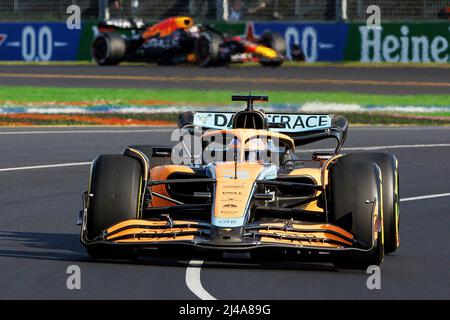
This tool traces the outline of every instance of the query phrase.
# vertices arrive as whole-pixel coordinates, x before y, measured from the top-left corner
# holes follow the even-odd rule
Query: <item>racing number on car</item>
[[[43,26],[37,30],[31,26],[27,26],[22,30],[21,49],[22,56],[25,61],[48,61],[51,59],[53,51],[53,37],[51,29],[47,26]]]

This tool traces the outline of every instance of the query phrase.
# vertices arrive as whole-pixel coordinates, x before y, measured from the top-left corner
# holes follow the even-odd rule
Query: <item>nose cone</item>
[[[213,225],[221,227],[239,227],[243,225],[245,216],[247,212],[253,192],[254,182],[260,173],[264,168],[261,164],[255,163],[238,163],[236,169],[234,161],[233,162],[217,163],[215,168],[216,172],[216,185],[212,223]]]

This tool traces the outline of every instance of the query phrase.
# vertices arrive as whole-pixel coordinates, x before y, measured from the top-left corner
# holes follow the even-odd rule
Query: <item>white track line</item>
[[[63,167],[80,166],[89,165],[92,163],[90,162],[78,162],[76,163],[65,163],[61,164],[41,165],[33,166],[6,168],[0,169],[0,172],[16,171],[29,170],[41,169],[54,168]]]
[[[202,300],[218,300],[214,297],[207,291],[206,291],[202,285],[200,275],[201,271],[201,267],[205,261],[199,260],[191,260],[186,270],[185,280],[186,284],[190,291],[194,293],[196,296]],[[414,197],[404,198],[399,201],[403,202],[429,199],[433,198],[444,197],[450,196],[450,193],[443,193],[441,194],[427,195]]]
[[[419,148],[440,147],[450,147],[450,143],[444,143],[440,144],[426,144],[406,145],[395,145],[381,146],[361,147],[353,147],[343,148],[343,150],[353,151],[360,150],[372,150],[391,149],[412,148]]]
[[[218,300],[207,292],[202,286],[200,277],[201,267],[204,261],[200,260],[191,260],[186,270],[185,280],[188,288],[199,298],[202,300]]]
[[[441,194],[436,194],[420,196],[405,198],[403,198],[399,201],[403,202],[412,201],[429,199],[442,197],[446,197],[450,196],[450,193],[443,193]]]
[[[346,151],[369,150],[395,149],[400,148],[416,148],[439,147],[450,147],[450,143],[446,144],[428,144],[406,145],[398,145],[382,146],[360,147],[354,147],[344,148],[341,150]],[[40,169],[75,166],[89,165],[92,162],[79,162],[77,163],[69,163],[59,164],[43,165],[9,168],[0,168],[0,172],[25,170]],[[318,151],[329,151],[334,149],[304,149],[296,152],[302,153]],[[103,132],[107,132],[105,131],[91,131],[94,133]],[[127,132],[139,132],[131,130]],[[58,131],[61,133],[66,131]],[[79,131],[73,131],[77,133],[81,131]],[[140,131],[143,132],[150,132],[148,131]],[[56,131],[50,131],[52,133]]]
[[[450,143],[444,143],[440,144],[426,144],[404,145],[390,145],[380,146],[358,147],[348,147],[340,149],[343,151],[364,151],[364,150],[368,151],[388,149],[392,149],[413,148],[419,148],[442,147],[450,147]],[[328,148],[324,149],[302,149],[295,152],[297,152],[301,153],[312,152],[320,152],[331,151],[335,150],[331,148]]]
[[[93,133],[97,134],[110,133],[138,133],[161,132],[169,132],[173,131],[173,128],[162,128],[160,129],[148,129],[126,130],[69,130],[54,130],[56,131],[51,130],[43,131],[45,130],[39,131],[9,131],[1,132],[0,130],[0,135],[13,135],[46,134],[80,134]]]

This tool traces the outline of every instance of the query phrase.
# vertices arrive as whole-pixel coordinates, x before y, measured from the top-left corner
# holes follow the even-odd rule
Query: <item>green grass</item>
[[[235,91],[217,90],[164,89],[112,89],[90,88],[58,88],[36,87],[14,87],[0,86],[0,101],[13,101],[21,103],[54,101],[58,102],[112,100],[116,104],[125,105],[134,100],[161,100],[189,104],[230,104],[232,93],[244,93]],[[277,104],[315,102],[338,103],[369,105],[400,105],[441,106],[450,106],[450,95],[382,95],[339,92],[303,92],[281,91],[258,91],[253,94],[267,94],[270,98],[270,103]]]
[[[443,111],[445,112],[433,112],[431,115],[434,117],[450,117],[450,112],[447,112]],[[416,116],[422,116],[427,117],[425,116],[430,116],[430,113],[415,113]]]

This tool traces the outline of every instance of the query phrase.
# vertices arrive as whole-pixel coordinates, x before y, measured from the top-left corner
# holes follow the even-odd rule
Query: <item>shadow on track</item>
[[[183,268],[187,267],[191,259],[206,260],[202,267],[203,269],[248,269],[281,270],[314,271],[336,272],[337,270],[330,264],[305,261],[287,261],[282,256],[278,259],[247,259],[213,258],[203,255],[189,252],[185,252],[181,254],[176,252],[166,252],[140,256],[136,261],[113,260],[96,260],[90,259],[80,242],[78,234],[28,232],[0,231],[0,257],[7,257],[29,259],[79,262],[102,263],[110,263],[161,266],[181,267]]]
[[[64,261],[79,261],[80,259],[85,257],[84,250],[79,240],[79,235],[73,234],[49,233],[29,232],[0,231],[0,257],[10,257],[32,259],[57,260]]]

